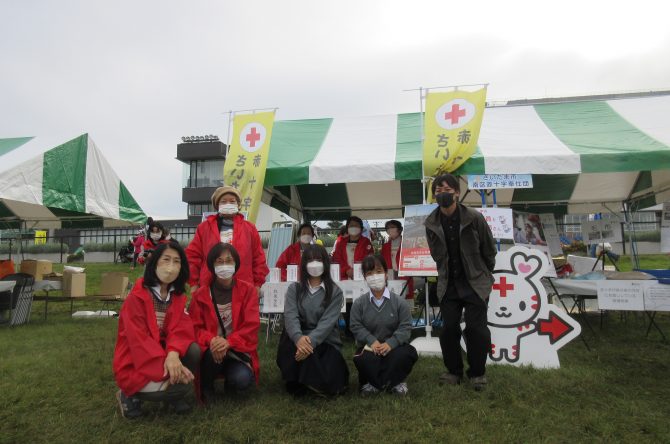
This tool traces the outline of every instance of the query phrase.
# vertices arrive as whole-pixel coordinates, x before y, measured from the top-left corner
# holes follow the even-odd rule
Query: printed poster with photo
[[[541,219],[539,214],[537,214],[514,211],[513,213],[514,227],[514,233],[513,237],[515,245],[532,246],[547,246],[547,243],[542,225]]]
[[[400,276],[437,276],[437,266],[431,255],[427,240],[425,227],[423,224],[426,218],[437,206],[437,204],[427,204],[425,205],[411,205],[405,207],[404,225],[402,234],[401,253],[398,274]]]

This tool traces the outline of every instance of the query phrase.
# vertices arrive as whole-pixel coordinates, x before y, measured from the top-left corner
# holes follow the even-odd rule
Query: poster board
[[[645,311],[644,297],[645,289],[652,281],[630,280],[601,280],[597,282],[597,297],[599,309],[604,310],[637,311]]]
[[[557,226],[556,221],[554,215],[549,213],[550,214],[541,214],[539,215],[546,242],[549,248],[552,255],[562,255],[563,251]]]
[[[644,306],[646,311],[670,311],[670,285],[662,284],[655,281],[648,281],[649,283],[645,286],[644,297]]]
[[[539,214],[529,213],[517,211],[513,211],[514,234],[513,237],[515,245],[525,246],[532,249],[535,246],[546,246],[547,244],[544,232]]]
[[[426,235],[426,230],[423,224],[426,218],[437,206],[437,204],[427,204],[425,205],[411,205],[405,207],[404,226],[401,247],[401,252],[398,273],[399,276],[437,276],[437,266],[430,253]]]
[[[621,242],[621,234],[618,228],[618,221],[607,219],[598,219],[600,220],[586,221],[581,223],[582,236],[585,243],[592,244],[616,242]]]
[[[495,239],[506,239],[513,240],[513,213],[512,209],[507,208],[488,207],[484,208],[474,208],[483,215]]]
[[[660,250],[662,253],[666,253],[670,252],[670,202],[664,202],[662,206],[661,231],[661,245]]]

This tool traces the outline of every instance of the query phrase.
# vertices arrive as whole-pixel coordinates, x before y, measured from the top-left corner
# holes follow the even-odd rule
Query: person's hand
[[[306,355],[305,357],[313,352],[313,348],[311,344],[311,339],[307,336],[301,336],[296,344],[297,353],[296,351],[296,358],[299,354]]]
[[[377,340],[375,340],[370,346],[375,354],[379,354],[380,346],[381,348],[381,343]]]
[[[387,343],[383,343],[378,347],[378,351],[377,354],[382,356],[386,356],[391,350],[391,348],[389,344]]]
[[[164,363],[164,372],[163,376],[169,376],[170,384],[175,384],[179,382],[181,378],[183,366],[179,358],[179,354],[175,351],[170,351],[167,356]]]
[[[198,290],[199,286],[197,284],[192,286],[191,285],[190,290],[191,290],[191,294],[193,294]]]
[[[295,360],[299,362],[305,359],[309,356],[309,353],[305,353],[298,351],[297,351],[295,356]]]
[[[212,352],[221,352],[225,351],[229,348],[229,344],[227,340],[223,337],[219,336],[214,336],[210,341],[210,348]]]
[[[346,275],[351,279],[353,279],[353,268],[351,268],[346,271]]]
[[[193,381],[194,380],[194,376],[192,372],[186,367],[182,365],[182,370],[180,375],[179,382],[181,384],[187,384]]]

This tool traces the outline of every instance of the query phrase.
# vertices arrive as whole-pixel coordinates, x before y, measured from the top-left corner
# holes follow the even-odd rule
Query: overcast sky
[[[570,1],[341,1],[113,1],[0,1],[0,138],[39,135],[62,135],[71,137],[88,132],[149,216],[185,217],[187,207],[181,202],[182,164],[174,158],[180,136],[214,134],[224,139],[227,132],[227,110],[278,107],[278,120],[396,113],[418,111],[418,93],[401,92],[411,88],[489,82],[488,100],[498,100],[650,90],[670,89],[670,2]]]

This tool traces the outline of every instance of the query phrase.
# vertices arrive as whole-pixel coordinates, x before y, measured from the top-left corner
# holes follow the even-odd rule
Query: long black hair
[[[167,249],[172,249],[178,252],[180,259],[180,271],[175,281],[170,284],[174,289],[177,294],[183,294],[185,291],[185,286],[188,281],[190,275],[189,270],[189,266],[187,258],[183,248],[176,242],[161,243],[152,252],[145,267],[144,276],[144,287],[155,287],[161,283],[156,274],[157,263],[163,254]]]
[[[309,290],[309,285],[308,280],[310,276],[307,271],[307,263],[314,260],[318,260],[322,261],[324,268],[321,277],[323,283],[324,283],[326,295],[321,306],[326,307],[330,304],[334,290],[334,283],[330,274],[330,263],[328,254],[323,246],[316,244],[310,244],[303,250],[301,261],[301,265],[300,286],[301,290],[298,297],[298,303],[301,303],[302,299],[302,295],[306,294]]]

